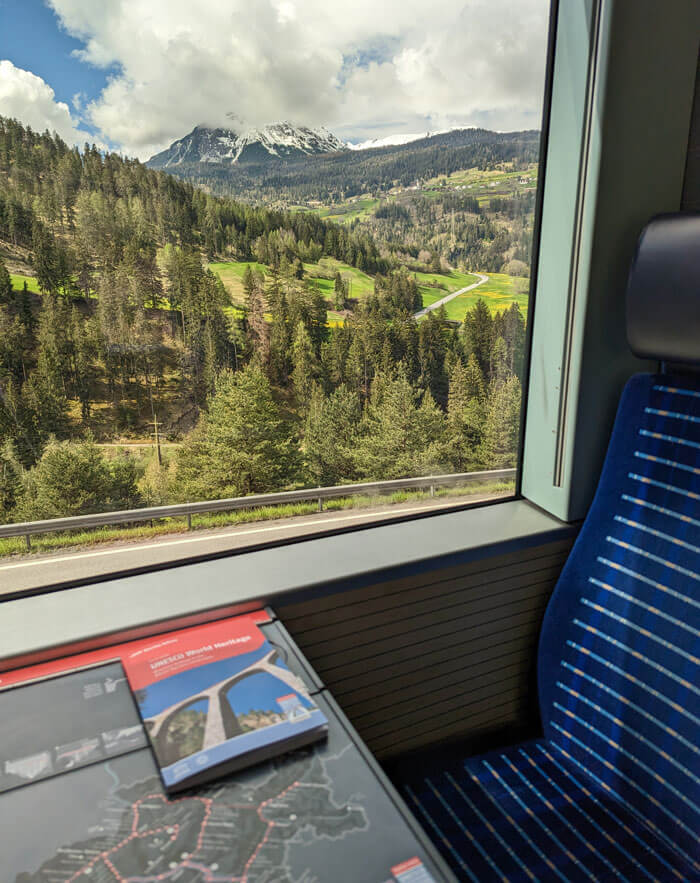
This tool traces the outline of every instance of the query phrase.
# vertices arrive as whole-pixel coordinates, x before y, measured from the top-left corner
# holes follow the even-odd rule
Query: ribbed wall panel
[[[385,758],[445,740],[474,737],[491,730],[524,724],[536,703],[534,669],[537,636],[544,608],[572,544],[570,539],[415,576],[276,607],[278,615],[375,755]]]

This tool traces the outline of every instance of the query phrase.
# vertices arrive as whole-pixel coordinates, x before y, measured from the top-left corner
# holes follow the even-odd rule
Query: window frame
[[[642,228],[655,214],[680,210],[697,65],[700,6],[695,0],[678,0],[666,5],[647,0],[560,0],[537,289],[522,471],[522,495],[565,521],[583,518],[593,497],[623,384],[635,372],[654,370],[655,365],[633,357],[626,340],[625,293],[628,269]]]
[[[321,529],[313,534],[270,542],[263,545],[252,544],[243,548],[196,558],[195,556],[145,568],[131,567],[128,572],[134,575],[191,563],[196,560],[212,560],[219,557],[235,556],[255,552],[262,548],[276,548],[357,531],[372,530],[387,524],[396,524],[494,505],[502,505],[510,501],[522,499],[522,473],[529,370],[535,310],[535,299],[540,238],[544,203],[544,185],[549,132],[558,15],[560,0],[549,0],[550,4],[542,107],[538,178],[533,224],[532,255],[524,353],[522,395],[519,419],[515,487],[512,495],[472,503],[467,502],[450,506],[449,513],[428,509],[423,513],[401,514],[356,526]],[[11,600],[89,583],[105,582],[119,575],[118,570],[108,574],[83,580],[57,581],[0,595],[0,600]]]
[[[549,129],[537,222],[543,231],[531,285],[538,307],[530,322],[532,346],[523,433],[522,486],[515,498],[384,520],[381,524],[331,530],[281,543],[132,570],[78,583],[37,588],[18,597],[0,597],[0,670],[32,660],[120,637],[153,633],[168,625],[202,621],[301,593],[326,593],[413,572],[571,535],[577,526],[565,522],[579,518],[598,474],[609,431],[606,421],[586,421],[586,385],[592,383],[611,402],[617,402],[620,376],[629,376],[639,363],[628,355],[624,335],[624,309],[617,310],[613,329],[602,342],[595,335],[595,312],[617,297],[639,229],[653,212],[679,206],[697,61],[695,34],[700,33],[700,7],[695,0],[677,0],[675,16],[666,11],[663,27],[657,26],[654,0],[555,0],[550,31],[550,61],[548,89],[559,90],[560,102],[546,105]],[[601,183],[626,161],[625,152],[645,121],[636,105],[621,121],[615,118],[632,89],[644,88],[659,72],[651,65],[639,86],[639,69],[623,51],[620,64],[604,61],[622,48],[631,31],[640,39],[659,40],[673,48],[673,71],[650,92],[659,108],[666,106],[669,81],[679,90],[677,106],[669,113],[673,128],[660,155],[667,163],[651,193],[619,206],[624,186],[604,194]],[[565,480],[553,493],[554,442],[549,435],[560,428],[546,402],[557,399],[563,337],[548,337],[553,314],[561,328],[572,308],[574,334],[570,342],[570,395],[576,418],[567,428]],[[578,233],[570,216],[563,258],[548,224],[556,223],[559,187],[572,173],[583,198]],[[547,262],[569,267],[576,242],[579,250],[576,277],[569,275],[569,298],[564,298]],[[587,51],[570,54],[570,40],[582,20],[589,22]],[[612,223],[623,240],[597,255],[593,247],[601,233],[608,235]],[[602,380],[596,379],[594,356],[617,354]],[[574,95],[580,128],[572,130],[565,100]],[[599,40],[593,41],[591,2],[600,4]],[[616,274],[603,286],[599,278],[612,254]],[[572,457],[586,446],[591,450],[573,477]],[[616,147],[620,126],[633,124],[629,135]],[[571,305],[571,284],[580,285],[575,304]],[[642,158],[661,148],[657,137]],[[592,45],[598,45],[598,57],[592,58]],[[586,100],[594,112],[584,113]]]

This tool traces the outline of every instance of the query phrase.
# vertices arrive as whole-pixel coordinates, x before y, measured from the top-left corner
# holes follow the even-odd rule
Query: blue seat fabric
[[[624,390],[596,496],[548,606],[542,627],[538,657],[538,683],[544,738],[466,761],[405,788],[405,793],[460,879],[480,881],[619,880],[700,881],[700,540],[700,379],[667,375],[638,375],[631,379]]]

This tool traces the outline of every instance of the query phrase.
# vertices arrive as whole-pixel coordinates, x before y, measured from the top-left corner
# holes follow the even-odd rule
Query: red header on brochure
[[[423,864],[418,857],[414,857],[391,868],[392,874],[399,875],[419,867]]]
[[[434,879],[430,873],[418,857],[414,857],[391,868],[395,880],[399,883],[435,883]]]
[[[102,648],[0,673],[0,689],[28,681],[47,678],[73,670],[90,667],[108,661],[125,660],[127,656],[132,657],[138,652],[145,653],[148,649],[158,646],[158,634],[144,639],[115,644]],[[183,639],[192,644],[191,650],[202,643],[204,634],[210,629],[222,630],[229,638],[235,631],[270,622],[270,617],[263,609],[253,612],[175,631],[161,633],[163,640],[176,640]],[[226,653],[222,648],[222,657],[231,655],[230,647]],[[262,634],[255,628],[262,643]]]
[[[215,662],[258,649],[265,640],[254,619],[250,617],[237,617],[186,630],[169,633],[127,650],[121,656],[132,690],[138,690],[183,671],[190,670],[199,666]]]

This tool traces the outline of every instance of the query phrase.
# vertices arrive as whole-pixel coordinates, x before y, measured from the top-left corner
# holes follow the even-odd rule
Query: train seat
[[[700,881],[700,677],[700,376],[691,366],[700,364],[700,215],[672,215],[654,219],[643,232],[630,273],[627,296],[629,342],[636,355],[661,361],[663,373],[634,375],[624,388],[596,496],[546,610],[538,653],[538,683],[543,735],[537,740],[461,761],[405,786],[406,796],[460,879],[478,881]]]

